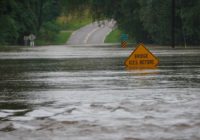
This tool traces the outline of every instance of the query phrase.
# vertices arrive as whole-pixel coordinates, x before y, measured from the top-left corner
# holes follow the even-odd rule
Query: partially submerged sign
[[[126,67],[129,68],[156,68],[159,63],[158,57],[157,59],[156,56],[155,56],[146,48],[145,47],[143,44],[139,44],[135,50],[133,52],[127,59],[125,62]]]

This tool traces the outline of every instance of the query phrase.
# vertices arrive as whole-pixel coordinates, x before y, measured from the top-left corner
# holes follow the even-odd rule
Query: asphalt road
[[[115,22],[113,20],[109,21],[106,20],[106,21],[95,22],[81,28],[73,33],[67,43],[68,45],[72,45],[89,44],[103,44],[105,39],[107,35],[111,32],[115,25]]]

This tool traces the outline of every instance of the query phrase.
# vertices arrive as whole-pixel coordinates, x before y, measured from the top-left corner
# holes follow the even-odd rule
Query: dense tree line
[[[127,33],[132,37],[138,42],[154,43],[159,44],[170,44],[171,40],[171,22],[172,16],[171,12],[172,4],[171,5],[172,0],[0,0],[0,44],[18,44],[23,42],[23,36],[32,33],[44,38],[44,37],[52,37],[50,32],[60,31],[56,25],[55,20],[58,16],[62,14],[77,13],[78,10],[81,14],[82,9],[86,8],[90,8],[94,18],[99,20],[107,18],[114,19],[116,20],[120,29]],[[181,44],[188,43],[186,44],[200,45],[200,0],[176,0],[176,43]],[[48,36],[44,35],[49,34]]]
[[[23,37],[28,35],[32,33],[36,35],[37,37],[49,40],[54,38],[56,33],[59,31],[59,27],[56,23],[56,18],[62,14],[68,15],[70,13],[78,13],[74,11],[81,11],[84,7],[89,5],[87,1],[83,0],[0,0],[0,44],[22,44],[23,42]]]
[[[171,32],[172,28],[171,25],[172,15],[171,11],[172,7],[172,0],[91,0],[92,4],[92,8],[95,12],[94,15],[97,19],[101,19],[103,17],[112,18],[116,20],[119,28],[120,28],[131,36],[135,38],[137,42],[144,42],[160,44],[168,45],[171,41]],[[175,25],[176,31],[175,29],[176,44],[182,44],[186,43],[191,45],[199,45],[200,43],[200,0],[190,0],[192,1],[184,0],[176,0],[176,15],[175,19],[176,19]]]
[[[37,34],[38,34],[42,27],[46,26],[50,26],[49,23],[58,16],[60,12],[59,9],[59,3],[55,0],[5,0],[1,0],[0,3],[0,43],[3,44],[3,43],[16,44],[21,43],[23,40],[23,36],[25,35],[29,35],[30,33]]]

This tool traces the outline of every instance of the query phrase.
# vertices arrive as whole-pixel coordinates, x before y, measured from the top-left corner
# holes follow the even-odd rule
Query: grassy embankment
[[[82,27],[92,22],[92,19],[88,17],[84,17],[80,19],[78,19],[76,18],[72,20],[67,23],[61,23],[62,22],[64,21],[60,19],[60,23],[62,29],[62,31],[60,31],[60,32],[57,36],[56,41],[55,39],[55,44],[65,44],[71,35],[72,33],[73,32]]]
[[[53,40],[52,38],[48,38],[48,34],[47,36],[39,37],[37,37],[35,45],[37,46],[46,45],[64,45],[67,41],[72,33],[74,31],[92,22],[92,18],[90,16],[86,15],[85,16],[77,17],[72,17],[74,18],[69,17],[65,17],[63,16],[58,18],[56,22],[56,28],[59,28],[59,32],[54,35],[53,36]],[[26,48],[26,46],[8,45],[0,45],[0,52],[4,52],[19,51],[23,48]],[[47,33],[51,34],[51,31],[47,31]]]
[[[106,37],[105,42],[106,43],[120,43],[121,41],[120,37],[122,33],[122,31],[121,30],[116,28],[117,29],[115,29]],[[129,38],[128,43],[135,43],[134,39]]]
[[[105,42],[106,43],[120,43],[121,42],[120,39],[121,31],[119,29],[115,29],[106,37]]]
[[[87,14],[80,16],[70,17],[62,16],[57,19],[56,24],[60,30],[55,36],[53,39],[45,39],[47,40],[42,39],[38,39],[36,43],[38,45],[64,45],[67,41],[73,32],[78,29],[92,22],[92,18]]]

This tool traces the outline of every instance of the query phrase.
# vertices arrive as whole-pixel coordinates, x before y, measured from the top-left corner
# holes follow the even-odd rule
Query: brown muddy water
[[[157,69],[145,70],[127,70],[124,66],[124,61],[128,55],[132,52],[133,48],[123,49],[118,47],[104,46],[93,47],[93,46],[74,47],[70,46],[48,46],[42,47],[29,48],[20,52],[0,52],[0,140],[42,140],[46,139],[51,140],[107,140],[200,140],[200,49],[185,49],[155,48],[151,47],[150,49],[160,60],[160,64]]]

